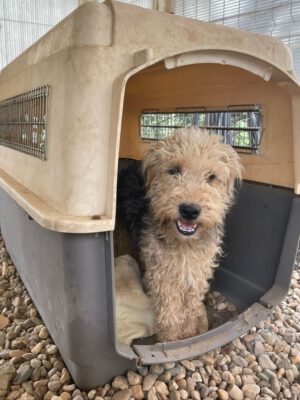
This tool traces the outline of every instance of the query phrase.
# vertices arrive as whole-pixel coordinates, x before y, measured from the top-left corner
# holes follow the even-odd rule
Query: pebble
[[[19,391],[13,391],[11,392],[7,395],[6,400],[15,400],[20,397]]]
[[[236,400],[243,400],[244,398],[243,392],[242,391],[238,386],[234,384],[235,385],[231,385],[228,389],[228,393],[231,398],[231,399]]]
[[[203,367],[200,367],[199,370],[202,380],[202,382],[206,385],[208,385],[209,379],[208,375],[206,371]]]
[[[195,382],[202,382],[202,378],[199,372],[196,372],[192,374],[192,378],[193,378]]]
[[[253,384],[255,383],[254,376],[252,375],[244,375],[240,378],[242,378],[242,381],[243,385],[249,384]]]
[[[25,353],[23,356],[23,357],[25,360],[29,360],[29,361],[35,358],[37,356],[32,353]]]
[[[258,340],[256,342],[255,340],[253,351],[256,356],[260,355],[265,353],[265,348],[262,342]]]
[[[89,400],[93,400],[97,392],[95,391],[97,390],[92,390],[88,392],[88,396],[87,394]]]
[[[113,388],[121,390],[128,389],[129,387],[127,379],[123,376],[118,376],[114,378],[112,382],[112,386]]]
[[[171,392],[170,390],[169,399],[170,400],[179,400],[181,399],[180,394],[178,391],[174,390],[172,390]]]
[[[63,385],[67,383],[68,383],[71,378],[69,373],[67,369],[65,368],[64,367],[61,373],[61,375],[59,379],[62,384]]]
[[[227,391],[223,389],[218,389],[218,391],[217,392],[220,400],[227,400],[229,399],[229,395]]]
[[[176,380],[177,384],[179,389],[185,389],[187,385],[187,383],[185,379],[178,379],[180,380]]]
[[[60,388],[61,390],[62,385],[60,381],[51,381],[48,383],[48,387],[50,391],[55,392],[57,392]]]
[[[266,387],[262,387],[264,388],[261,388],[261,393],[269,396],[272,398],[275,398],[276,400],[277,396],[277,395],[270,389]]]
[[[35,358],[31,360],[30,363],[30,364],[33,369],[41,367],[42,363],[41,360],[40,360],[36,358]]]
[[[235,383],[238,387],[242,386],[242,380],[240,375],[237,375],[235,378]]]
[[[31,395],[30,394],[25,392],[26,393],[24,393],[20,396],[18,400],[35,400],[35,398]]]
[[[143,379],[143,377],[139,374],[135,372],[130,370],[129,372],[128,370],[127,377],[128,383],[133,386],[133,385],[137,385],[142,383]]]
[[[39,338],[44,339],[44,340],[48,338],[49,336],[49,335],[48,331],[46,327],[44,327],[40,330],[39,334]]]
[[[205,398],[207,397],[209,393],[209,389],[206,385],[202,385],[200,391],[201,398]]]
[[[158,397],[156,393],[155,388],[152,387],[148,392],[147,395],[147,400],[158,400]]]
[[[195,390],[192,390],[190,393],[190,397],[194,400],[201,400],[201,397],[199,392]]]
[[[290,399],[292,397],[291,392],[288,388],[287,388],[283,390],[283,395],[286,397],[284,398]]]
[[[71,398],[71,397],[70,393],[66,392],[62,392],[59,397],[60,400],[70,400]]]
[[[175,392],[178,388],[178,385],[175,380],[170,380],[169,385],[169,390],[171,391],[175,390]]]
[[[254,384],[246,384],[242,386],[242,390],[245,396],[251,400],[255,400],[256,396],[260,393],[260,388],[258,385]]]
[[[42,351],[43,347],[43,343],[41,342],[37,343],[31,350],[32,353],[34,354],[38,354]]]
[[[9,357],[11,358],[18,357],[22,358],[25,353],[24,351],[20,350],[13,350],[9,352]]]
[[[159,364],[154,364],[152,365],[151,365],[150,369],[150,373],[156,374],[159,375],[163,373],[164,372],[164,368],[163,365]]]
[[[17,371],[16,370],[16,375],[13,381],[13,384],[18,385],[26,381],[31,377],[33,370],[29,362],[27,363],[21,364]]]
[[[270,357],[266,354],[262,354],[258,356],[258,362],[260,366],[264,369],[276,370],[276,365],[271,361]]]
[[[278,394],[279,394],[281,388],[281,384],[280,384],[278,379],[276,378],[278,377],[273,377],[271,378],[270,379],[270,389],[271,389],[273,393]]]
[[[174,367],[170,369],[169,368],[169,372],[170,372],[172,377],[176,376],[185,372],[184,368],[180,365],[178,365]]]
[[[166,383],[163,382],[159,380],[156,380],[154,384],[154,386],[157,392],[163,395],[169,396],[167,395],[169,395],[169,391],[167,386]]]
[[[291,384],[293,383],[295,378],[293,373],[291,369],[287,369],[285,372],[285,374],[286,378],[290,385]]]
[[[0,352],[0,357],[1,359],[8,360],[10,357],[10,350],[4,350]]]
[[[9,324],[9,319],[5,316],[1,314],[0,317],[0,330],[2,330],[8,326]]]
[[[188,377],[186,381],[186,390],[190,393],[193,389],[194,391],[196,384],[196,382],[192,377]],[[221,378],[219,382],[219,383],[221,382]]]
[[[74,384],[70,384],[68,385],[64,385],[62,389],[63,390],[67,392],[72,392],[76,389],[76,385]]]
[[[40,380],[33,383],[33,386],[35,389],[39,387],[43,387],[47,386],[49,381],[48,379],[43,379],[45,380]]]
[[[222,378],[226,383],[231,384],[235,384],[235,378],[231,372],[229,371],[224,371],[222,374]]]
[[[157,378],[157,375],[155,374],[149,374],[144,377],[143,384],[143,390],[145,391],[149,391],[151,389],[155,382]]]
[[[56,353],[57,351],[57,346],[55,345],[50,345],[46,350],[47,354],[52,355]]]
[[[0,332],[0,346],[4,346],[6,338],[5,332],[1,331]]]
[[[143,367],[138,368],[137,372],[142,376],[145,377],[148,373],[148,368],[145,366]]]
[[[176,365],[176,363],[174,362],[166,362],[168,363],[164,363],[164,366],[163,364],[165,370],[168,370],[175,367]]]
[[[131,387],[132,395],[132,397],[136,400],[140,400],[144,398],[144,392],[142,387],[143,386],[139,384]]]
[[[0,366],[0,397],[6,395],[10,383],[15,374],[15,368],[12,364],[8,363],[6,363]]]
[[[171,380],[172,376],[170,372],[169,371],[165,371],[164,373],[159,376],[159,379],[164,382],[169,382]]]
[[[179,392],[180,397],[182,400],[186,400],[188,397],[188,393],[185,389],[181,389],[177,392]]]
[[[187,370],[193,372],[195,372],[195,368],[196,370],[194,363],[190,361],[186,360],[182,361],[181,363],[186,369]]]

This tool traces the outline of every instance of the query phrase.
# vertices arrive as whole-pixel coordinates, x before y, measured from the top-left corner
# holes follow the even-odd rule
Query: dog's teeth
[[[178,220],[177,223],[178,228],[181,233],[192,234],[197,230],[197,224],[193,224],[183,223]]]

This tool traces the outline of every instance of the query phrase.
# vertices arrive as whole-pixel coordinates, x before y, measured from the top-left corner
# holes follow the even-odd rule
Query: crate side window
[[[46,159],[46,132],[47,112],[48,86],[44,86],[25,93],[0,101],[0,145],[6,146],[38,158],[44,160]]]
[[[262,136],[262,117],[260,105],[253,105],[249,106],[243,106],[229,107],[223,110],[214,110],[200,109],[169,112],[149,111],[145,110],[140,116],[140,134],[142,139],[147,140],[163,140],[176,129],[188,126],[194,126],[207,129],[211,133],[219,135],[223,137],[225,143],[232,145],[239,151],[257,154]]]

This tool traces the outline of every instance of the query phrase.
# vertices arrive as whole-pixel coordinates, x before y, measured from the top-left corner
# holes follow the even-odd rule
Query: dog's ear
[[[161,150],[165,145],[166,144],[162,141],[159,141],[152,143],[147,150],[143,158],[142,163],[142,169],[144,176],[146,186],[148,189],[153,179],[157,174],[158,172],[158,168],[160,164],[161,154]]]
[[[228,191],[229,195],[232,195],[237,187],[240,185],[242,177],[243,169],[242,164],[241,166],[240,158],[236,151],[229,145],[224,145],[227,147],[226,152],[224,156],[224,161],[226,162],[228,169],[228,175],[226,181],[226,187]]]

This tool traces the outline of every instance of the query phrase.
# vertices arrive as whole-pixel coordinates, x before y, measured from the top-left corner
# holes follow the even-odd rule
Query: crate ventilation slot
[[[0,101],[0,145],[6,146],[38,158],[44,160],[46,159],[47,113],[47,107],[49,87],[47,86],[40,87],[10,98]]]
[[[262,114],[260,105],[241,105],[239,106],[229,106],[225,109],[215,109],[213,110],[205,108],[185,109],[177,109],[173,111],[163,112],[156,110],[144,110],[140,116],[140,134],[142,139],[147,140],[162,140],[172,133],[175,129],[188,126],[195,126],[207,129],[211,133],[223,136],[224,142],[231,145],[241,152],[257,154],[262,136]]]

